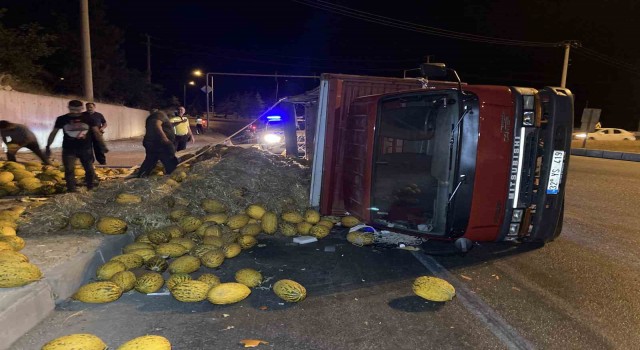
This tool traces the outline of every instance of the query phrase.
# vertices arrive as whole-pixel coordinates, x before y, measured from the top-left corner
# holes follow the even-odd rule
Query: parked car
[[[627,131],[623,129],[613,128],[602,128],[590,133],[580,132],[572,134],[574,139],[578,139],[599,140],[614,141],[625,140],[636,140],[636,136],[631,132]]]

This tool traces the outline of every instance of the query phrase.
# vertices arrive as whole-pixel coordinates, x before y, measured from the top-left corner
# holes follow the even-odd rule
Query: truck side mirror
[[[424,63],[419,66],[421,73],[424,77],[435,78],[441,78],[447,76],[447,69],[445,63]]]

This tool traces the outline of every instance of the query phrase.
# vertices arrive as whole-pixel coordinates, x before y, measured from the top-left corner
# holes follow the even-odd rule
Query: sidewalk
[[[109,151],[106,155],[108,167],[131,167],[141,164],[145,156],[145,151],[142,145],[142,136],[134,138],[108,141],[106,141]],[[187,149],[178,153],[178,155],[193,152],[202,147],[209,144],[214,144],[222,142],[227,137],[219,133],[211,132],[206,134],[194,135],[195,142],[187,144]],[[31,151],[25,150],[18,153],[17,156],[18,161],[40,161]],[[61,148],[52,148],[52,159],[61,163]],[[101,167],[96,161],[95,167]],[[45,145],[40,145],[44,149]]]
[[[0,350],[9,349],[14,342],[44,319],[52,312],[57,304],[67,299],[83,284],[93,276],[97,267],[120,253],[121,248],[135,238],[133,231],[121,236],[108,236],[100,234],[81,233],[65,230],[52,234],[24,235],[26,246],[21,252],[29,257],[31,262],[39,266],[43,273],[44,279],[22,287],[12,288],[0,288]],[[146,156],[141,137],[131,139],[108,141],[107,145],[110,151],[107,155],[107,167],[132,167],[140,164]],[[187,149],[178,153],[178,155],[193,152],[206,145],[219,143],[226,139],[224,135],[217,133],[210,133],[205,135],[194,135],[196,142],[188,144]],[[38,161],[37,157],[29,151],[19,153],[17,157],[18,161]],[[61,156],[61,149],[52,149],[53,153],[52,158],[59,161]],[[26,205],[31,204],[17,201],[13,205]],[[74,195],[91,195],[87,194],[73,194]]]

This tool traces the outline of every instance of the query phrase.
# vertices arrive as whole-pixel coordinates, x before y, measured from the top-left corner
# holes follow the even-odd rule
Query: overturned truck
[[[310,205],[318,208],[323,215],[353,215],[377,229],[416,235],[426,238],[447,240],[545,242],[551,241],[561,233],[564,209],[564,196],[573,123],[573,98],[569,89],[554,87],[535,88],[463,84],[459,81],[440,81],[446,76],[458,77],[456,73],[441,64],[422,65],[423,79],[412,79],[324,74],[314,96],[302,99],[307,107],[307,157],[313,162]]]

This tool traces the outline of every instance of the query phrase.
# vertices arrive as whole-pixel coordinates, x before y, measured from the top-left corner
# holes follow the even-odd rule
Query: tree
[[[5,28],[1,20],[7,10],[5,9],[0,9],[0,76],[10,75],[13,82],[23,86],[29,86],[40,85],[35,77],[39,75],[42,71],[41,59],[51,55],[56,49],[51,45],[55,37],[51,35],[43,34],[40,26],[34,23],[23,25],[16,29]]]

